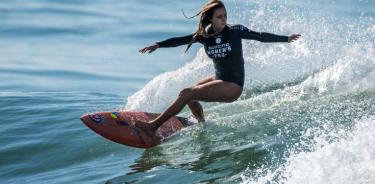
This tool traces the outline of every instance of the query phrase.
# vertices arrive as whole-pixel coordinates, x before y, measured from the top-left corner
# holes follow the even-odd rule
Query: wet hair
[[[192,39],[189,43],[185,51],[185,53],[188,51],[194,41],[195,42],[198,38],[200,36],[205,37],[209,37],[213,35],[214,34],[208,34],[206,28],[208,27],[207,26],[211,25],[211,20],[215,11],[216,10],[220,8],[225,8],[224,4],[222,1],[216,0],[210,0],[205,4],[197,14],[191,17],[187,17],[183,11],[182,11],[184,16],[189,19],[196,17],[200,15],[200,19],[198,29],[194,34]]]

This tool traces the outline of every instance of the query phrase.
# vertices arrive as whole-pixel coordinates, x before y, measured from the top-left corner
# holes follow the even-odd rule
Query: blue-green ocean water
[[[138,55],[138,49],[156,41],[193,32],[197,27],[197,19],[188,20],[182,16],[181,8],[189,15],[194,15],[205,1],[85,0],[1,0],[0,8],[0,183],[273,183],[367,183],[375,183],[375,48],[375,2],[370,0],[308,0],[300,1],[290,0],[262,1],[225,0],[229,16],[229,23],[245,25],[254,30],[287,35],[300,32],[303,38],[292,44],[279,43],[267,44],[251,41],[243,41],[246,72],[245,89],[240,99],[232,103],[203,103],[208,122],[184,130],[162,145],[147,150],[128,147],[105,140],[84,126],[79,119],[82,114],[96,111],[133,110],[161,112],[174,100],[181,89],[192,85],[201,79],[213,74],[213,65],[199,45],[195,45],[187,54],[183,55],[184,47],[160,49],[149,55]],[[180,115],[191,116],[187,108]]]

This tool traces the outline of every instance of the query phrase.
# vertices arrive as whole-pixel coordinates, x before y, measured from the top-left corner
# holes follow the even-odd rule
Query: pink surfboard
[[[135,126],[135,120],[149,121],[155,118],[158,114],[143,112],[132,112],[122,111],[120,112],[101,112],[83,115],[80,119],[84,124],[98,134],[109,140],[125,145],[134,147],[143,148],[149,148],[157,145],[163,142],[167,138],[168,138],[183,128],[195,124],[190,122],[186,118],[175,116],[166,121],[162,126],[157,129],[154,133],[150,134]]]

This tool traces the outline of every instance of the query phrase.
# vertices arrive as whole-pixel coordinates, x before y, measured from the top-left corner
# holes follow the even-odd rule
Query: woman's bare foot
[[[150,122],[146,122],[138,120],[135,121],[135,126],[143,130],[148,133],[152,133],[158,129],[158,127],[156,123]]]

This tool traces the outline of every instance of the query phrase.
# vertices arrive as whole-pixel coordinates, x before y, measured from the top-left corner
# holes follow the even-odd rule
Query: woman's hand
[[[159,45],[156,43],[150,46],[148,46],[139,50],[139,52],[143,54],[144,53],[149,52],[147,53],[152,53],[154,51],[158,48],[159,48]]]
[[[288,37],[288,42],[290,43],[295,41],[299,39],[301,35],[299,34],[292,34],[292,35]]]

